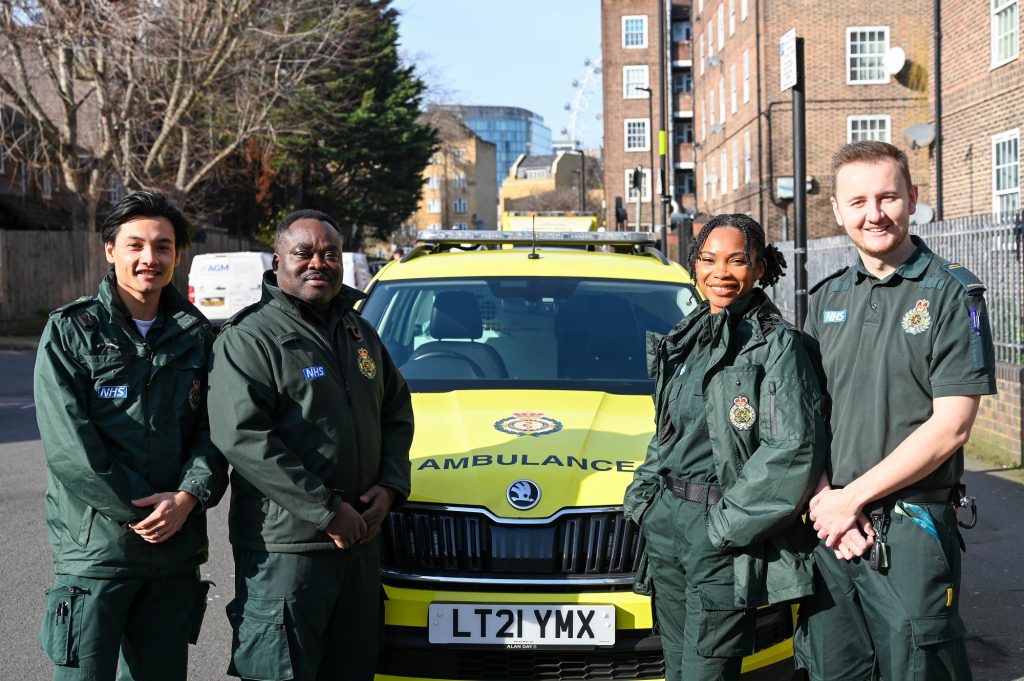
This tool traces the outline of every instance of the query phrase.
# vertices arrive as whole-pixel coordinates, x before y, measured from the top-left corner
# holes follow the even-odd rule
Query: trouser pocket
[[[249,596],[242,600],[237,598],[227,605],[227,614],[233,630],[232,654],[228,674],[258,681],[284,681],[293,677],[285,618],[284,598],[258,598]]]
[[[912,671],[906,681],[938,681],[970,678],[964,640],[965,628],[959,616],[954,613],[943,614],[945,615],[916,617],[910,619],[912,635]]]
[[[199,638],[207,607],[207,599],[210,588],[213,584],[211,581],[199,581],[189,620],[189,633],[188,642],[192,645],[196,645]]]
[[[731,657],[744,656],[753,652],[754,642],[754,610],[739,608],[735,605],[735,593],[733,585],[697,585],[700,602],[699,629],[695,652],[705,657]]]
[[[85,600],[89,595],[89,590],[70,585],[58,585],[44,592],[44,614],[40,634],[41,647],[49,659],[56,665],[68,665],[78,661],[80,631]]]

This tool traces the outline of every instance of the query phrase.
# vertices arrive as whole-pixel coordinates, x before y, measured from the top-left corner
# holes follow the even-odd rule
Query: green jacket
[[[55,311],[50,316],[39,343],[35,372],[35,399],[39,429],[46,455],[48,474],[45,508],[56,573],[98,578],[176,574],[202,563],[208,558],[205,509],[218,503],[227,486],[227,466],[210,441],[205,405],[207,363],[213,336],[209,322],[170,285],[163,289],[158,320],[144,341],[117,294],[113,271],[101,283],[97,297],[84,297]],[[157,492],[187,491],[201,501],[177,535],[158,545],[149,545],[127,527],[127,523],[145,518],[152,509],[134,507],[130,502]]]
[[[705,408],[716,473],[725,496],[707,511],[709,541],[718,549],[733,553],[737,606],[748,607],[794,599],[811,593],[814,538],[799,518],[822,472],[828,446],[817,375],[800,333],[787,325],[762,291],[758,289],[723,312],[727,316],[702,381]],[[665,335],[648,334],[648,372],[656,381],[656,423],[663,424],[667,384],[695,345],[710,313],[706,304]],[[678,439],[656,431],[646,455],[626,493],[625,514],[638,522],[649,504],[664,487],[659,469]]]
[[[276,276],[268,272],[264,278],[262,299],[226,322],[215,342],[211,367],[210,412],[213,440],[232,465],[232,493],[229,520],[230,540],[234,546],[278,552],[295,552],[335,548],[324,531],[343,500],[360,509],[359,496],[376,483],[398,492],[397,505],[410,494],[409,452],[413,434],[413,416],[409,390],[372,326],[358,315],[352,305],[365,295],[346,286],[332,303],[326,328],[311,321],[311,311],[276,287]]]

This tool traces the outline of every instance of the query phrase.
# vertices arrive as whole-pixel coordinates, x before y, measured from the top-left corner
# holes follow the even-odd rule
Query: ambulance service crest
[[[748,430],[752,428],[756,419],[756,411],[749,403],[748,397],[743,396],[739,396],[733,399],[733,406],[729,409],[728,417],[731,424],[738,430]]]
[[[361,373],[366,377],[370,379],[375,378],[377,371],[377,367],[366,348],[362,347],[357,349],[358,359],[358,367]]]
[[[925,300],[918,300],[914,308],[910,310],[903,316],[901,324],[903,329],[906,333],[914,335],[919,334],[925,331],[930,327],[931,321],[930,315],[928,310],[929,306],[929,301]]]
[[[194,412],[199,410],[201,396],[201,381],[198,379],[193,379],[190,389],[187,396],[189,406]]]
[[[541,412],[524,412],[514,412],[512,416],[500,420],[494,423],[495,429],[505,433],[520,436],[539,436],[559,432],[563,427],[562,423],[554,419],[547,417]]]

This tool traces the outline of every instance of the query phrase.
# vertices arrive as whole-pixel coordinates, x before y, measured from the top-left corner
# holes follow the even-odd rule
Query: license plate
[[[456,604],[434,603],[429,606],[428,638],[430,643],[455,644],[558,646],[576,646],[614,645],[615,640],[615,606],[607,605],[485,604]]]
[[[224,298],[205,298],[200,301],[200,306],[224,306],[225,302]]]

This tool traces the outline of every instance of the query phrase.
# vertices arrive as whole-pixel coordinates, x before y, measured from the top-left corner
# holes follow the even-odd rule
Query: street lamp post
[[[655,157],[653,127],[653,90],[649,87],[636,87],[637,90],[645,91],[648,95],[648,131],[650,154],[650,172],[649,170],[650,184],[651,220],[652,220],[651,231],[656,233],[655,219],[656,213],[655,190],[654,185],[655,177],[654,173],[655,167]],[[665,243],[661,247],[666,248]]]

